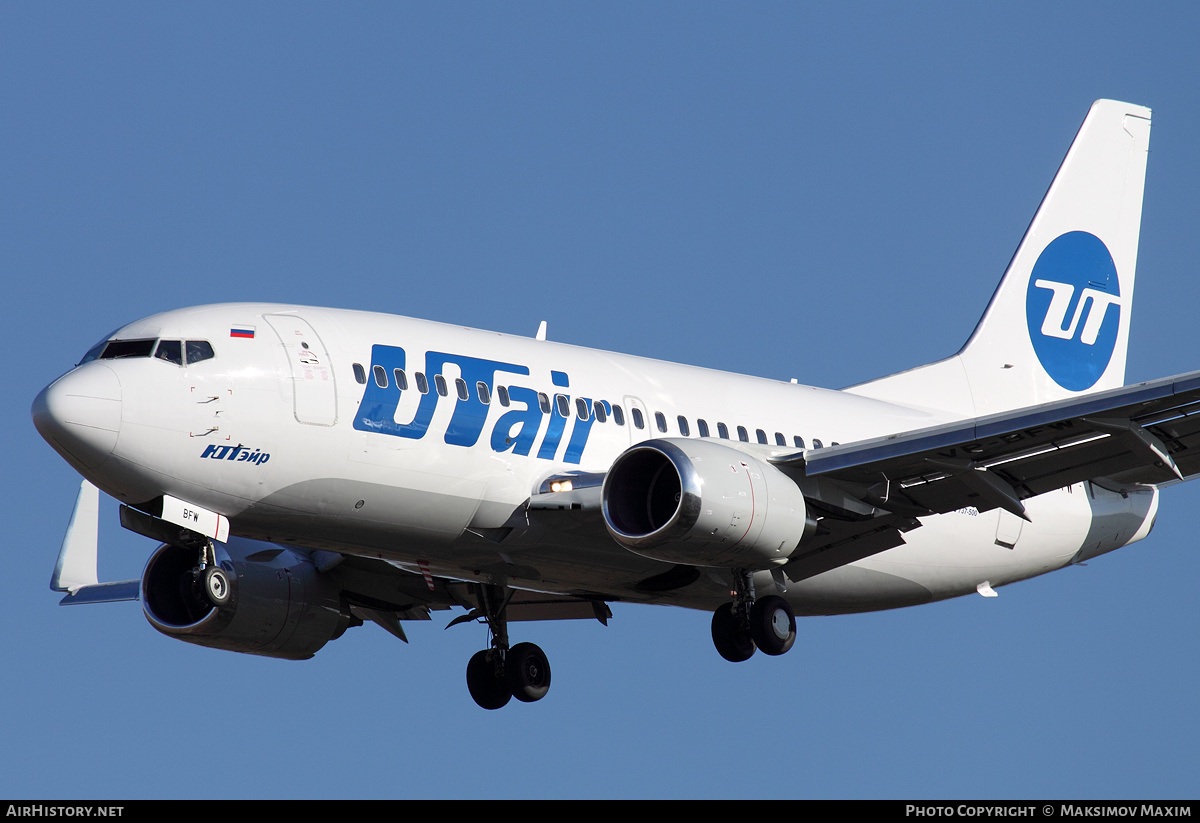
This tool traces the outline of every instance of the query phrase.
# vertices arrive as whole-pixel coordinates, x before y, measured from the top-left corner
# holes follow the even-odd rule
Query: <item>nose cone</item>
[[[95,468],[101,465],[112,452],[116,444],[121,422],[121,387],[117,375],[105,364],[92,362],[71,371],[43,390],[34,400],[31,411],[35,426],[44,439],[70,462],[76,462],[87,468]]]

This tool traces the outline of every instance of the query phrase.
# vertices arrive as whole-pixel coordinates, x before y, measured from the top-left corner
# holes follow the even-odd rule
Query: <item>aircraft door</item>
[[[275,314],[264,316],[283,344],[290,369],[294,401],[294,416],[298,422],[312,425],[333,426],[337,420],[337,405],[336,386],[331,361],[322,341],[308,322],[302,318],[294,315]]]

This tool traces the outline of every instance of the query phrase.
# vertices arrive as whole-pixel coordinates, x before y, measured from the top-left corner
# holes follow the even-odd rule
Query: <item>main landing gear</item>
[[[796,636],[795,616],[788,602],[780,596],[771,595],[755,599],[751,575],[743,570],[737,570],[736,575],[737,581],[734,601],[723,605],[715,611],[712,621],[712,635],[715,647],[722,657],[732,662],[740,662],[750,658],[757,649],[774,656],[785,654],[794,644]]]
[[[478,587],[479,609],[472,612],[467,618],[483,617],[491,628],[492,641],[491,648],[475,653],[469,661],[466,674],[468,688],[474,701],[484,709],[494,710],[505,706],[513,697],[522,702],[533,702],[541,699],[548,691],[551,679],[550,666],[544,653],[536,644],[525,642],[509,647],[505,611],[510,594],[506,596],[504,587],[488,585]]]
[[[496,647],[478,652],[469,660],[466,673],[468,689],[476,703],[484,709],[494,710],[505,706],[513,696],[521,702],[533,702],[545,696],[550,686],[550,669],[546,656],[538,646],[528,642],[519,644],[506,651]]]

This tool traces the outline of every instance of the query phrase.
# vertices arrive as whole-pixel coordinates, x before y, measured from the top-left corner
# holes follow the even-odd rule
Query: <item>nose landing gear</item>
[[[187,575],[184,582],[191,592],[192,599],[203,612],[213,607],[220,609],[231,605],[234,597],[234,585],[227,571],[217,563],[215,548],[208,538],[201,538],[193,544],[185,547],[197,549],[198,555],[196,563]]]
[[[224,569],[219,566],[213,565],[203,571],[202,584],[205,595],[212,604],[218,608],[228,604],[232,596],[232,587],[228,576]]]

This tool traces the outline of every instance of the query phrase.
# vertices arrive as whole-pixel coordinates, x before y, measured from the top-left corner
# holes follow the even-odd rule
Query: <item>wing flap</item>
[[[802,546],[781,569],[791,582],[797,582],[898,546],[903,545],[905,541],[901,532],[918,526],[917,521],[899,520],[893,516],[885,515],[870,521],[860,521],[856,523],[832,523],[828,534]]]

